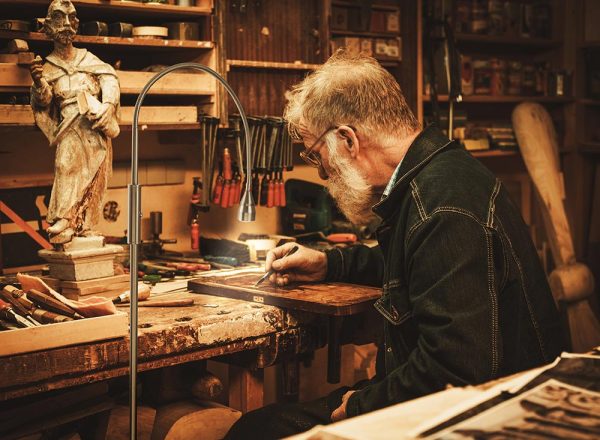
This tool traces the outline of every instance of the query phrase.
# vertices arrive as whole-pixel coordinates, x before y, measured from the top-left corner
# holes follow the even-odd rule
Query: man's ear
[[[358,138],[355,131],[351,126],[344,125],[339,126],[337,131],[338,135],[342,137],[345,146],[349,151],[352,157],[355,158],[358,156],[360,146]]]

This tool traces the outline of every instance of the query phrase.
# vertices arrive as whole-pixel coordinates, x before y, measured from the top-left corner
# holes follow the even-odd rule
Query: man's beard
[[[336,202],[337,206],[350,222],[358,226],[366,226],[376,221],[378,217],[373,212],[371,208],[379,199],[373,188],[351,162],[351,160],[340,156],[335,150],[335,146],[326,141],[327,149],[328,147],[329,164],[331,172],[327,181],[327,187],[329,192]]]

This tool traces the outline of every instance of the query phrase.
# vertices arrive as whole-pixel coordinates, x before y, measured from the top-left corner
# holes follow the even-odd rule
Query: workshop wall
[[[187,143],[161,143],[156,132],[140,134],[140,161],[151,160],[184,160],[184,184],[147,186],[142,188],[142,238],[148,238],[149,212],[154,211],[163,211],[163,238],[177,238],[177,244],[169,245],[169,249],[180,251],[190,251],[190,244],[188,218],[189,202],[193,187],[193,177],[199,175],[200,165],[200,152],[197,146]],[[12,131],[10,136],[5,135],[2,144],[3,182],[12,182],[15,188],[25,182],[29,185],[50,185],[53,178],[54,149],[49,147],[46,140],[39,131],[28,130],[18,132]],[[200,224],[202,234],[230,238],[237,238],[241,232],[252,233],[277,233],[278,213],[276,209],[257,207],[257,221],[252,223],[241,223],[237,221],[237,206],[227,209],[212,205],[209,212],[201,215]],[[127,188],[114,188],[108,190],[104,201],[116,201],[120,212],[115,222],[102,219],[97,228],[106,236],[123,236],[127,228]],[[114,163],[129,162],[131,154],[130,139],[132,133],[125,131],[113,143]]]

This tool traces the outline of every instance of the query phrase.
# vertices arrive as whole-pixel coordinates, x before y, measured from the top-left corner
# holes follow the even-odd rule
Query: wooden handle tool
[[[140,302],[138,303],[138,307],[185,307],[194,305],[194,299],[189,298],[189,299],[168,300],[160,301],[154,301],[152,300]],[[119,304],[120,307],[123,304]]]
[[[63,315],[68,316],[72,318],[77,319],[84,318],[75,311],[75,310],[50,296],[43,293],[34,289],[32,289],[27,292],[27,297],[35,304],[44,309]]]

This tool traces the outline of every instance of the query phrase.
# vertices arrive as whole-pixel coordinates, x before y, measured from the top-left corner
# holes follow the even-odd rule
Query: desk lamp
[[[137,334],[138,320],[138,247],[141,243],[140,239],[141,203],[141,188],[138,182],[138,129],[139,113],[144,99],[149,90],[158,80],[172,72],[181,69],[191,69],[201,71],[209,74],[216,78],[225,88],[233,100],[238,110],[244,127],[246,148],[246,183],[243,196],[240,201],[238,220],[242,222],[251,222],[255,220],[256,210],[251,188],[251,160],[249,128],[247,118],[240,102],[233,90],[222,76],[212,69],[197,63],[181,63],[169,67],[155,75],[145,86],[137,99],[134,109],[132,133],[131,183],[128,187],[128,243],[130,247],[130,350],[129,358],[130,370],[129,396],[130,400],[130,439],[135,440],[137,436],[137,378],[138,344]]]

